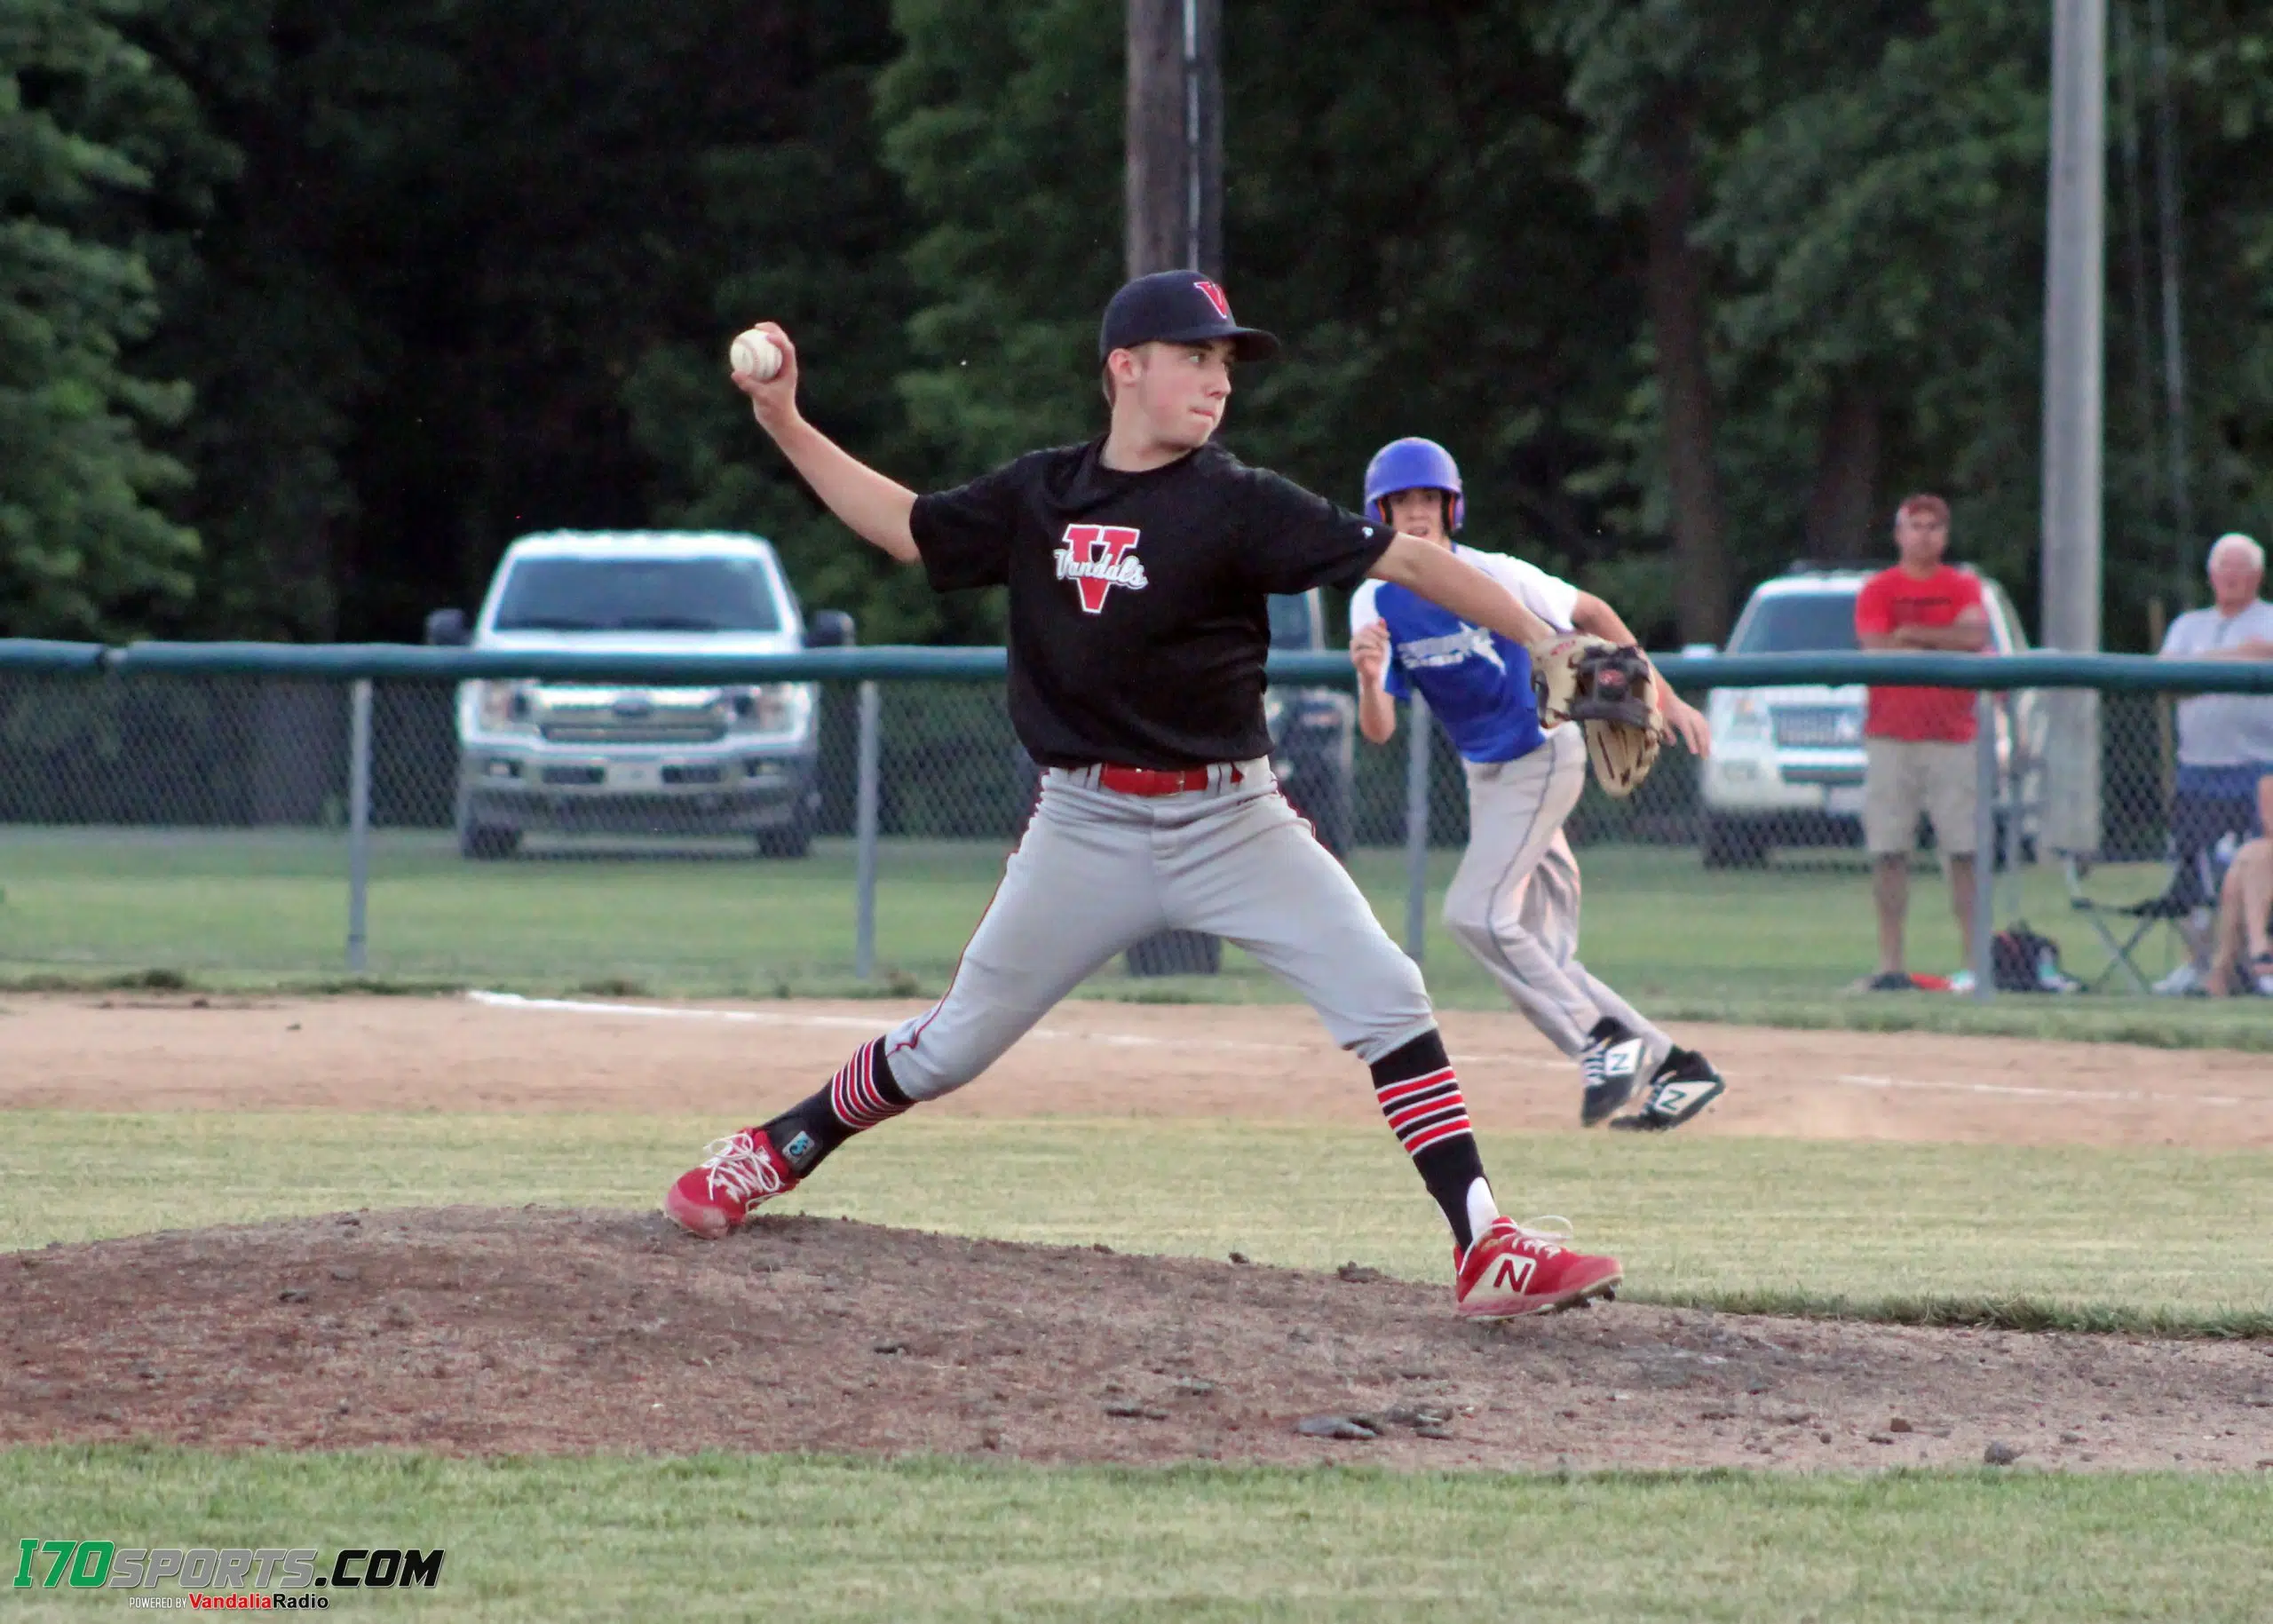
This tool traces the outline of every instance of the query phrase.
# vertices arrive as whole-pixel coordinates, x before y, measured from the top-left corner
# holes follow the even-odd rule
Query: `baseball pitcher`
[[[1461,473],[1450,453],[1432,440],[1411,437],[1383,447],[1366,469],[1364,495],[1368,511],[1400,534],[1450,552],[1494,578],[1543,622],[1574,635],[1529,649],[1386,578],[1366,581],[1351,600],[1351,654],[1359,678],[1359,726],[1372,743],[1387,743],[1396,730],[1395,700],[1420,692],[1461,756],[1469,796],[1470,840],[1445,899],[1445,925],[1539,1029],[1580,1066],[1582,1125],[1667,1130],[1690,1121],[1722,1093],[1725,1084],[1701,1054],[1676,1045],[1578,961],[1581,876],[1562,826],[1578,802],[1591,762],[1610,793],[1627,795],[1640,782],[1668,733],[1701,756],[1710,746],[1706,720],[1664,685],[1611,606],[1524,562],[1453,541],[1465,517]],[[1612,1117],[1643,1082],[1647,1092],[1635,1113]]]
[[[1378,577],[1523,646],[1551,638],[1553,628],[1491,577],[1445,549],[1345,511],[1211,444],[1232,396],[1232,365],[1275,354],[1275,338],[1236,322],[1224,289],[1195,272],[1176,270],[1131,281],[1107,305],[1097,346],[1110,427],[1089,443],[1035,451],[964,486],[921,497],[843,451],[798,413],[795,348],[777,325],[761,324],[767,373],[735,370],[762,428],[842,522],[899,562],[921,565],[936,590],[1007,587],[1010,717],[1042,773],[1038,806],[940,1002],[859,1048],[827,1086],[770,1120],[723,1138],[665,1194],[665,1212],[696,1236],[722,1237],[804,1178],[848,1138],[974,1080],[1075,986],[1134,942],[1169,927],[1214,933],[1242,947],[1303,995],[1338,1043],[1368,1065],[1381,1106],[1454,1238],[1456,1311],[1467,1318],[1507,1319],[1609,1295],[1621,1277],[1617,1260],[1576,1252],[1566,1233],[1521,1225],[1499,1214],[1419,970],[1388,938],[1359,891],[1274,788],[1263,705],[1270,596]]]

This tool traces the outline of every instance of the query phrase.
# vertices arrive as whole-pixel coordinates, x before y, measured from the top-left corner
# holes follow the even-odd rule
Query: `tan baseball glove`
[[[1570,720],[1580,723],[1594,776],[1605,792],[1616,798],[1629,796],[1647,777],[1670,730],[1662,717],[1653,670],[1637,648],[1618,646],[1602,638],[1574,631],[1531,646],[1529,651],[1541,727],[1548,730]]]

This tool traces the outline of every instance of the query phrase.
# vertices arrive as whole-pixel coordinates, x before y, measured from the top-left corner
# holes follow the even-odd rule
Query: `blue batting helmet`
[[[1450,495],[1449,529],[1457,533],[1464,520],[1464,498],[1459,467],[1450,453],[1437,442],[1418,436],[1394,440],[1379,450],[1371,460],[1365,474],[1364,500],[1369,510],[1385,524],[1390,519],[1385,500],[1395,493],[1410,489],[1436,489]]]

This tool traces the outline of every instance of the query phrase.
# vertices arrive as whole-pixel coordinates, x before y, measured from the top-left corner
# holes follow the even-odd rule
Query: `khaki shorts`
[[[1967,856],[1975,853],[1978,780],[1977,746],[1974,742],[1910,741],[1873,737],[1865,740],[1867,759],[1864,820],[1866,848],[1873,854],[1907,854],[1915,848],[1917,824],[1921,811],[1930,817],[1938,849],[1948,855]]]

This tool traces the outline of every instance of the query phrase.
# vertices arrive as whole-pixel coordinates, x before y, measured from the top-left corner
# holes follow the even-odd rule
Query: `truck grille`
[[[1778,747],[1799,748],[1859,748],[1862,742],[1862,718],[1852,708],[1842,706],[1795,706],[1773,709],[1774,740]]]
[[[1818,785],[1837,788],[1863,786],[1866,771],[1861,766],[1814,765],[1786,765],[1781,770],[1781,776],[1786,783]]]
[[[687,745],[716,742],[725,735],[725,725],[719,722],[663,723],[645,721],[621,725],[589,723],[546,724],[542,729],[543,736],[548,742],[582,745]]]

